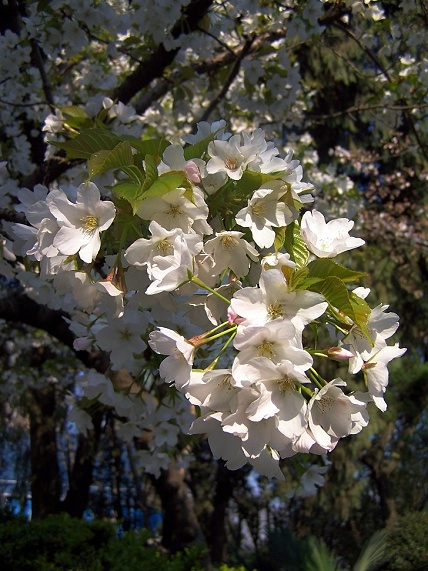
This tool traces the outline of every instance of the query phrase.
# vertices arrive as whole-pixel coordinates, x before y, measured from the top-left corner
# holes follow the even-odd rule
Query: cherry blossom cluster
[[[112,372],[126,369],[133,379],[125,390],[116,390],[113,381],[97,373],[87,375],[81,385],[84,396],[114,407],[125,421],[123,433],[130,438],[152,426],[152,473],[166,466],[180,430],[207,435],[214,458],[222,458],[231,470],[249,463],[268,477],[283,478],[279,461],[302,451],[322,455],[334,449],[340,439],[361,431],[369,423],[368,402],[385,411],[384,393],[388,384],[388,363],[406,350],[386,343],[398,328],[398,316],[382,305],[371,309],[365,301],[369,290],[348,285],[363,276],[335,261],[340,255],[364,244],[363,240],[349,235],[354,223],[345,217],[328,221],[312,205],[311,185],[304,182],[301,164],[289,153],[283,158],[261,129],[237,134],[227,133],[225,121],[198,124],[197,134],[182,137],[186,145],[165,143],[162,149],[154,139],[143,153],[140,140],[118,137],[116,146],[105,149],[105,133],[94,130],[62,145],[65,151],[82,143],[95,145],[89,163],[90,179],[114,173],[113,185],[101,189],[91,179],[81,184],[18,190],[18,211],[25,214],[28,224],[11,224],[7,231],[13,237],[12,254],[27,260],[15,273],[29,294],[40,302],[68,312],[77,350],[100,349],[109,353]],[[348,372],[355,376],[361,390],[348,390],[346,381],[339,376],[327,381],[316,370],[317,359],[348,362]],[[88,415],[76,411],[73,418],[86,430],[91,427]]]

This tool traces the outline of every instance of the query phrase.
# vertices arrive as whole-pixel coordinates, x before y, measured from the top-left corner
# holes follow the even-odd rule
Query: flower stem
[[[230,300],[225,297],[215,290],[203,282],[196,276],[192,276],[189,281],[208,291],[222,300],[229,305],[230,305]]]

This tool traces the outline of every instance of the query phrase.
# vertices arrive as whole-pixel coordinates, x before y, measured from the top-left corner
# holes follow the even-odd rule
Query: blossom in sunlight
[[[327,450],[329,450],[336,439],[339,439],[350,434],[353,427],[353,414],[359,412],[366,407],[366,403],[360,402],[352,399],[344,393],[340,387],[347,384],[339,378],[332,381],[319,390],[316,390],[314,395],[308,404],[308,424],[314,439],[318,444]]]
[[[290,207],[280,200],[286,189],[282,181],[272,181],[262,185],[259,189],[255,191],[252,197],[248,202],[248,206],[242,209],[237,213],[236,218],[237,223],[241,226],[250,228],[255,243],[261,248],[268,248],[273,245],[275,238],[275,233],[272,227],[284,227],[292,222],[297,215],[296,211],[293,212]]]
[[[200,234],[212,234],[212,229],[206,222],[208,214],[208,208],[205,202],[201,191],[196,186],[193,190],[193,198],[191,202],[186,196],[186,190],[183,188],[177,188],[159,197],[149,197],[142,201],[137,213],[143,219],[156,221],[159,225],[168,230],[180,229],[187,233],[191,231],[195,224],[200,223]]]
[[[234,135],[227,141],[220,141],[216,140],[211,142],[208,147],[208,152],[211,157],[206,165],[206,169],[209,174],[214,174],[220,172],[226,173],[231,179],[236,180],[240,179],[248,163],[256,157],[256,148],[252,145],[241,145],[241,135]]]
[[[343,252],[360,246],[366,243],[362,239],[349,236],[349,232],[355,223],[346,218],[341,218],[329,221],[327,224],[324,217],[320,212],[314,210],[311,212],[305,212],[302,218],[301,225],[301,235],[309,250],[320,258],[327,258],[334,257]]]
[[[401,356],[406,352],[406,348],[401,348],[396,344],[393,346],[386,346],[379,350],[374,347],[367,361],[362,368],[367,383],[368,391],[372,398],[374,403],[380,410],[385,411],[387,407],[384,399],[384,395],[389,381],[389,372],[387,366],[390,361]]]
[[[215,263],[213,270],[219,274],[227,268],[231,269],[237,277],[244,276],[248,274],[250,267],[250,260],[256,261],[258,256],[257,250],[250,245],[247,241],[242,238],[243,233],[234,231],[226,231],[216,234],[215,238],[208,240],[205,244],[205,253],[213,255]]]
[[[63,255],[72,255],[78,253],[83,261],[89,263],[93,261],[98,253],[101,245],[100,233],[108,228],[112,223],[115,217],[115,208],[113,203],[109,201],[101,201],[99,189],[94,183],[89,182],[79,186],[75,203],[71,202],[61,190],[52,190],[46,200],[51,212],[60,227],[54,239],[53,244]]]
[[[298,331],[302,331],[304,326],[323,314],[328,305],[324,300],[323,295],[305,290],[289,292],[283,273],[279,270],[263,270],[259,283],[259,287],[247,287],[236,292],[231,301],[231,306],[234,312],[249,322],[245,324],[262,325],[277,318],[288,318]]]

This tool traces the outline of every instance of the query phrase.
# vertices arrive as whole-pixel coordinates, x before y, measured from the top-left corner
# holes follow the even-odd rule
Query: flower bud
[[[347,360],[355,356],[354,355],[354,354],[347,350],[342,347],[332,347],[327,350],[327,356],[331,359],[341,361]]]

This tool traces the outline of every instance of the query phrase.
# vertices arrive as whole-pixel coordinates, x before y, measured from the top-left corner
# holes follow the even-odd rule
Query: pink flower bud
[[[201,182],[201,178],[199,170],[195,162],[193,161],[188,161],[185,167],[185,171],[190,181],[195,183],[199,183]]]
[[[347,360],[354,357],[354,354],[347,350],[342,347],[332,347],[327,350],[327,354],[330,359],[339,360],[337,361]]]
[[[227,310],[228,320],[230,324],[238,324],[242,323],[245,319],[241,317],[238,317],[238,314],[233,310],[231,306],[229,306]]]

